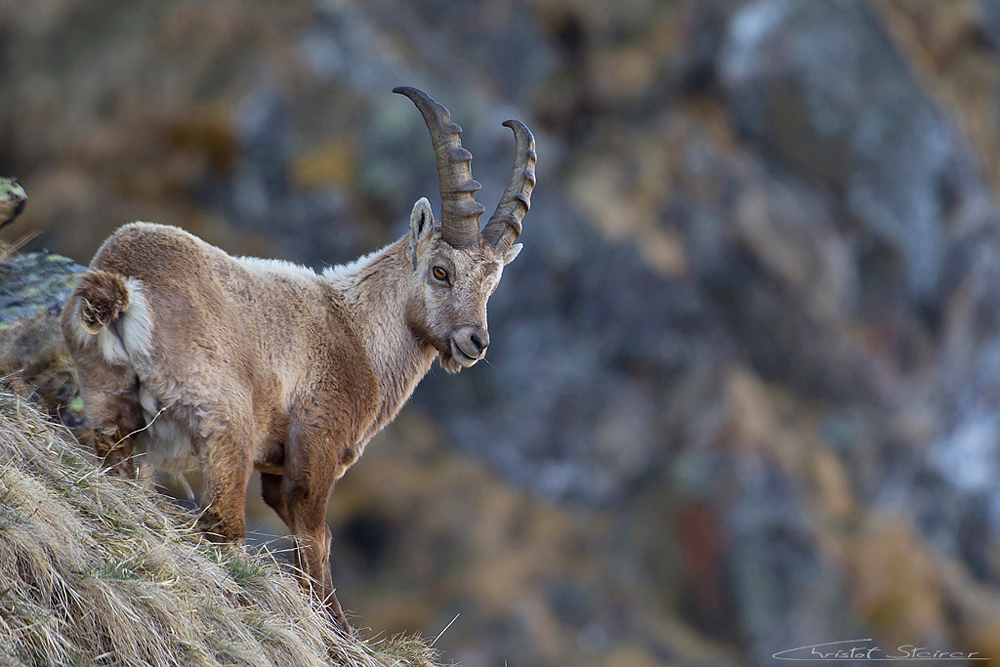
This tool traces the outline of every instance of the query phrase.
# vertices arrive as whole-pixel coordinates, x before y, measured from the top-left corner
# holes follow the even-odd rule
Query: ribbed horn
[[[497,247],[504,256],[522,232],[521,221],[530,208],[530,196],[536,181],[534,170],[536,162],[535,142],[532,134],[524,124],[517,120],[507,120],[502,124],[513,130],[516,140],[516,152],[514,164],[508,184],[493,215],[482,232],[483,240]]]
[[[421,90],[410,87],[396,87],[393,92],[407,96],[421,112],[430,133],[436,156],[442,205],[441,216],[442,238],[455,248],[468,247],[479,242],[479,218],[486,209],[483,205],[475,201],[475,192],[483,187],[472,178],[471,161],[473,156],[468,150],[462,147],[460,139],[461,127],[451,120],[449,111]]]

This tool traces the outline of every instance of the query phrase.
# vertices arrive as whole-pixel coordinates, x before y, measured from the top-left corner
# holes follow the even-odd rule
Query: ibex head
[[[530,207],[530,195],[535,184],[534,167],[536,159],[533,135],[522,122],[511,119],[503,124],[513,130],[516,140],[516,156],[509,182],[493,216],[481,232],[478,221],[485,209],[473,196],[482,186],[472,178],[471,153],[462,147],[460,139],[461,128],[451,121],[449,111],[421,91],[411,87],[400,87],[393,90],[410,98],[421,112],[429,129],[436,156],[442,202],[441,220],[436,219],[426,197],[415,203],[410,222],[410,256],[413,272],[408,317],[418,336],[438,350],[441,366],[451,373],[471,366],[484,357],[489,343],[487,324],[487,301],[499,283],[504,266],[517,256],[523,246],[513,243],[521,233],[521,221]]]

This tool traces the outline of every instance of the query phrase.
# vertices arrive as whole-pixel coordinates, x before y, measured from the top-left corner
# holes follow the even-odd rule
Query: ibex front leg
[[[297,421],[290,427],[283,475],[262,474],[262,496],[287,525],[296,542],[295,559],[303,587],[311,590],[324,605],[335,622],[348,636],[353,633],[336,595],[332,580],[329,559],[332,536],[326,521],[326,510],[335,481],[342,475],[343,467],[338,462],[334,451],[318,445],[327,445],[331,440],[328,436],[318,437],[314,431],[306,444],[302,437],[308,430]]]

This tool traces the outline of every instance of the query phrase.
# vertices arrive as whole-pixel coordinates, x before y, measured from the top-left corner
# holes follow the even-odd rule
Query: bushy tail
[[[82,325],[90,334],[95,334],[119,318],[129,305],[129,289],[123,277],[106,271],[91,269],[82,275],[78,283],[77,292],[81,298],[79,313]]]

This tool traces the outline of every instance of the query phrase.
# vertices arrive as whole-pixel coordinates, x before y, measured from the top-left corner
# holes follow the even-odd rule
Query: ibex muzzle
[[[397,88],[418,106],[429,128],[436,155],[442,199],[441,221],[436,220],[426,198],[413,206],[409,234],[381,250],[318,275],[309,269],[276,260],[235,258],[178,228],[144,223],[127,224],[104,243],[67,302],[62,323],[65,339],[75,361],[97,453],[120,473],[134,475],[133,448],[144,444],[149,462],[172,472],[200,467],[203,483],[199,524],[214,540],[242,540],[245,536],[244,494],[254,467],[261,472],[263,498],[285,522],[297,541],[296,561],[305,585],[314,591],[346,633],[351,631],[335,594],[329,566],[330,532],[324,517],[334,483],[361,454],[368,441],[396,415],[436,358],[451,373],[476,363],[488,349],[486,302],[499,283],[504,266],[515,258],[521,246],[515,244],[534,184],[534,139],[522,122],[509,120],[517,145],[513,172],[495,213],[481,232],[477,222],[484,208],[473,199],[480,186],[471,178],[471,160],[446,109],[415,88]]]

